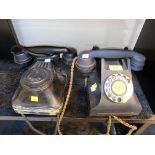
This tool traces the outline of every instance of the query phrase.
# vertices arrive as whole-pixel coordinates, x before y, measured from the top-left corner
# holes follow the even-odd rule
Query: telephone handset
[[[145,62],[145,58],[143,55],[133,51],[116,50],[104,49],[105,50],[100,50],[88,51],[82,52],[77,59],[76,66],[78,70],[88,77],[88,90],[90,106],[90,115],[93,116],[114,115],[121,115],[126,116],[137,115],[141,112],[142,108],[136,95],[134,91],[134,86],[132,80],[132,75],[131,70],[138,71],[142,70]],[[100,62],[95,60],[95,58],[102,60]]]

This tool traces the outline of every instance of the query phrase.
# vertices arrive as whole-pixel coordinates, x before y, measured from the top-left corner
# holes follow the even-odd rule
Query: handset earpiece
[[[88,73],[91,73],[94,68],[96,64],[96,63],[95,59],[90,57],[90,53],[88,52],[82,52],[78,57],[77,61],[76,62],[76,66],[79,71],[84,75],[86,76],[90,74]]]

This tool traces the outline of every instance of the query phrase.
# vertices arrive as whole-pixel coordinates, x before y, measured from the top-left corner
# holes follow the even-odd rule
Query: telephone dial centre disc
[[[125,103],[130,99],[133,94],[133,84],[131,79],[127,76],[123,74],[114,74],[110,76],[106,79],[105,83],[104,88],[105,93],[108,98],[109,99],[114,102],[117,103]]]

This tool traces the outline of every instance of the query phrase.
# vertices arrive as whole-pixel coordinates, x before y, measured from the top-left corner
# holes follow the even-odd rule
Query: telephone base
[[[105,83],[109,76],[117,74],[121,74],[127,76],[132,82],[132,72],[127,69],[126,70],[126,66],[122,66],[123,70],[118,70],[120,71],[115,70],[111,70],[107,69],[109,64],[110,63],[114,65],[117,63],[119,64],[118,61],[114,62],[115,61],[111,61],[109,62],[103,59],[101,60],[101,64],[97,65],[102,67],[100,68],[95,68],[97,69],[93,71],[89,77],[88,84],[89,105],[89,115],[92,116],[106,116],[110,115],[125,116],[132,116],[139,115],[142,110],[142,107],[138,99],[134,90],[133,91],[132,96],[125,102],[115,102],[108,98],[104,88]]]
[[[104,96],[103,99],[102,97],[99,104],[93,108],[91,108],[90,113],[89,115],[92,116],[107,116],[111,115],[124,116],[134,116],[139,115],[142,110],[141,104],[140,104],[138,99],[135,94],[128,102],[129,103],[124,103],[123,105],[118,103],[114,103],[109,101],[108,103],[106,99],[105,101]]]

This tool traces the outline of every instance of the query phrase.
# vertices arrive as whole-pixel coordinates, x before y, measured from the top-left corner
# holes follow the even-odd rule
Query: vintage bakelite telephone
[[[142,111],[142,107],[134,91],[134,88],[131,70],[138,71],[142,70],[145,63],[145,57],[141,54],[133,51],[123,50],[103,49],[98,50],[85,51],[80,54],[76,62],[76,66],[83,75],[89,79],[87,85],[88,89],[89,105],[90,116],[105,116],[109,115],[128,116],[137,115]]]
[[[57,71],[56,68],[55,62],[60,63],[59,61],[62,61],[64,65],[69,65],[72,63],[72,59],[77,55],[76,50],[72,48],[63,47],[47,46],[25,47],[15,45],[11,50],[14,56],[15,63],[20,64],[26,64],[33,60],[32,64],[26,70],[21,77],[19,85],[12,99],[12,106],[15,111],[20,114],[24,114],[47,115],[57,115],[62,109],[65,96],[64,94],[65,88],[67,84],[67,74],[63,72]],[[62,54],[62,57],[59,55]]]

